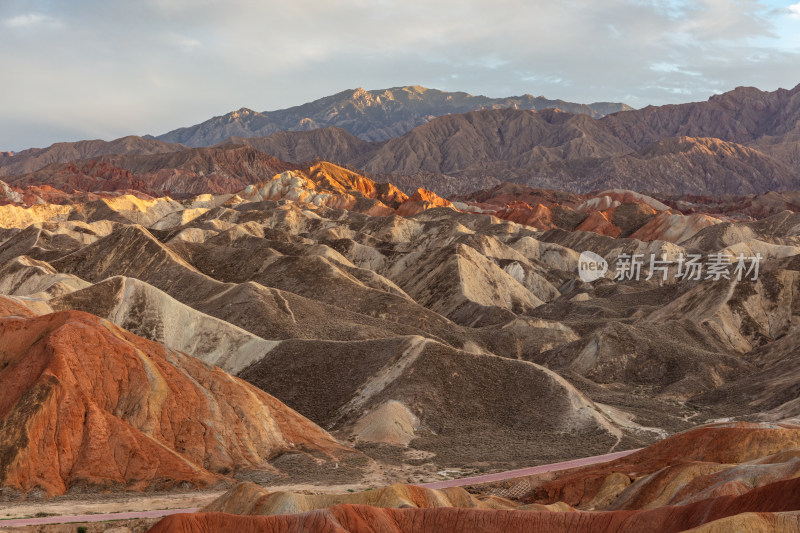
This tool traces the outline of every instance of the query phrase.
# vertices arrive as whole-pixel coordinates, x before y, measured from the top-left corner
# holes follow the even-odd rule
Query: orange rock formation
[[[202,487],[214,485],[244,470],[276,471],[266,463],[282,453],[305,451],[332,458],[347,451],[324,431],[271,396],[192,357],[165,349],[162,345],[138,337],[106,321],[83,312],[66,311],[36,318],[0,318],[0,387],[0,486],[7,495],[43,494],[50,497],[87,486],[136,490],[163,489],[184,485]]]

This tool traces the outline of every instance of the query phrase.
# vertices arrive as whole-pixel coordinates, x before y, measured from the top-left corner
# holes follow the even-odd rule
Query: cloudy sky
[[[413,84],[498,97],[528,93],[579,102],[623,101],[635,107],[700,100],[743,84],[768,90],[800,84],[800,2],[775,0],[483,0],[224,0],[0,0],[0,150],[15,150],[86,138],[112,139],[129,134],[159,134],[243,107],[264,111],[296,105],[349,88],[376,89]]]

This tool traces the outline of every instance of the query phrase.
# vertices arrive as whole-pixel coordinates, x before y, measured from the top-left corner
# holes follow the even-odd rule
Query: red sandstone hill
[[[467,509],[459,508],[412,509],[386,509],[357,505],[339,505],[327,509],[300,514],[263,517],[230,515],[222,513],[178,514],[164,518],[151,529],[149,533],[199,533],[223,531],[270,533],[287,533],[297,531],[313,531],[317,533],[433,533],[448,532],[471,533],[494,533],[500,531],[586,532],[611,531],[622,533],[637,533],[642,531],[679,532],[707,526],[699,530],[708,533],[735,531],[769,531],[800,532],[800,481],[795,479],[772,484],[744,496],[717,498],[686,506],[663,507],[645,511],[589,512],[565,512]]]
[[[0,205],[77,204],[112,198],[121,194],[132,194],[143,199],[166,195],[182,198],[207,190],[228,194],[238,193],[229,202],[271,200],[297,200],[379,216],[393,215],[412,216],[431,208],[442,207],[493,216],[543,230],[558,229],[587,231],[613,237],[631,237],[645,241],[662,240],[681,243],[706,227],[728,220],[749,220],[770,216],[787,209],[796,209],[800,201],[795,193],[786,192],[744,196],[658,196],[665,201],[623,189],[613,189],[582,195],[561,191],[534,188],[514,183],[505,183],[446,200],[430,190],[420,189],[409,197],[391,183],[377,182],[359,172],[324,161],[314,162],[301,168],[285,163],[245,146],[227,145],[221,147],[186,150],[168,154],[140,156],[110,156],[104,159],[54,165],[32,174],[8,178],[11,184],[0,182]],[[669,154],[674,150],[708,155],[714,149],[753,152],[709,139],[699,144],[691,138],[660,143]],[[59,188],[39,184],[50,182]]]
[[[728,221],[750,221],[764,219],[786,211],[800,212],[800,191],[771,191],[763,194],[702,196],[688,194],[647,196],[623,189],[612,189],[580,195],[568,192],[534,188],[514,183],[504,183],[491,188],[478,190],[465,195],[456,195],[449,197],[456,209],[491,215],[544,230],[555,228],[590,231],[603,235],[629,237],[645,241],[660,240],[680,242],[709,226]],[[693,140],[686,140],[682,145],[692,151],[696,148]],[[721,144],[707,139],[713,147]]]
[[[38,317],[0,319],[0,386],[4,391],[0,399],[0,493],[4,496],[55,496],[69,491],[93,489],[157,490],[178,487],[209,487],[249,472],[281,475],[267,462],[285,453],[313,454],[320,460],[331,459],[348,452],[324,431],[271,396],[203,362],[134,335],[106,321],[83,312],[67,311]],[[9,303],[6,313],[20,316],[20,307]]]
[[[35,205],[44,205],[48,204],[65,205],[91,202],[99,199],[127,195],[132,195],[142,199],[153,199],[150,195],[138,190],[121,188],[108,192],[82,192],[73,190],[69,191],[58,190],[49,185],[14,187],[0,181],[0,206],[7,205],[20,205],[28,207]]]
[[[112,157],[144,173],[138,174],[103,161],[88,161],[51,166],[41,171],[12,179],[16,186],[0,182],[0,205],[72,204],[80,211],[79,205],[97,200],[110,201],[121,194],[130,194],[146,200],[166,193],[183,198],[191,191],[214,190],[238,194],[231,198],[220,197],[215,203],[270,200],[299,200],[321,206],[340,208],[376,216],[396,215],[413,216],[428,209],[442,207],[494,216],[543,230],[556,229],[589,231],[607,236],[678,242],[689,238],[704,228],[732,217],[750,219],[750,215],[771,215],[793,205],[792,193],[773,193],[758,196],[729,198],[691,197],[670,201],[670,207],[654,198],[623,189],[615,189],[584,195],[507,183],[447,200],[428,190],[420,189],[409,197],[390,183],[377,182],[355,171],[322,160],[299,169],[273,174],[292,166],[245,147],[229,145],[222,148],[188,150],[168,155]],[[56,182],[63,191],[44,185],[23,185],[38,180]],[[686,217],[681,213],[714,212],[714,206],[720,206],[721,216],[695,214]],[[33,212],[17,213],[28,221]],[[153,173],[147,169],[165,167]],[[206,206],[208,198],[196,204]],[[79,192],[92,189],[100,189],[96,192]],[[245,169],[236,175],[239,166]]]
[[[634,480],[640,480],[650,475],[649,483],[641,483],[628,489],[632,494],[620,500],[616,508],[636,509],[648,507],[664,498],[676,498],[675,504],[683,497],[693,496],[714,483],[689,483],[696,478],[723,470],[719,468],[708,469],[708,465],[775,464],[790,463],[800,447],[800,427],[790,424],[768,424],[731,423],[705,426],[672,436],[635,453],[611,462],[558,472],[549,476],[535,476],[526,480],[529,490],[520,496],[520,500],[529,503],[548,504],[560,501],[579,508],[595,508],[599,503],[598,494],[608,491],[613,484],[618,484],[617,495]],[[715,492],[717,496],[742,494],[754,486],[729,486]],[[740,470],[748,483],[758,483],[757,468]],[[618,479],[620,474],[628,478],[627,482],[620,485]],[[510,486],[521,480],[509,480],[503,485]],[[784,473],[776,478],[794,475],[782,468]],[[736,481],[735,475],[723,481]]]
[[[319,206],[323,206],[349,210],[377,216],[384,216],[401,212],[403,207],[411,214],[433,206],[432,202],[421,206],[418,200],[409,201],[409,197],[390,183],[378,183],[357,173],[326,162],[319,162],[303,170],[283,172],[268,179],[249,185],[238,192],[236,197],[245,201],[282,200],[296,200]],[[439,202],[450,203],[439,198]]]
[[[311,496],[267,491],[253,485],[239,485],[207,507],[207,512],[171,516],[162,520],[151,531],[195,532],[232,530],[274,532],[308,530],[352,533],[451,531],[465,532],[524,531],[572,532],[617,531],[625,532],[654,531],[676,532],[688,530],[710,532],[739,531],[800,531],[800,480],[797,462],[800,428],[788,424],[729,424],[708,426],[673,436],[626,457],[606,463],[469,488],[470,495],[460,489],[448,489],[440,494],[417,487],[393,486],[379,491],[353,494]],[[501,489],[512,495],[513,501],[503,498]],[[291,509],[302,514],[282,514]]]
[[[6,178],[8,185],[19,187],[42,186],[47,185],[66,192],[110,192],[122,190],[133,190],[152,195],[167,195],[182,197],[208,193],[213,194],[234,193],[253,183],[270,178],[278,173],[299,167],[282,161],[246,146],[227,145],[219,148],[202,148],[159,154],[137,155],[112,155],[66,163],[54,164],[37,171]]]
[[[679,242],[689,238],[704,228],[722,221],[719,217],[693,213],[703,210],[694,206],[686,208],[690,216],[685,216],[679,208],[672,208],[655,198],[623,189],[613,189],[582,195],[543,189],[537,189],[517,184],[505,183],[489,189],[475,191],[467,195],[451,197],[454,207],[463,211],[487,214],[544,230],[558,228],[570,231],[589,231],[597,234],[614,237],[630,237],[645,241],[662,240],[672,242]],[[728,212],[723,212],[722,218],[728,219]]]
[[[27,316],[18,306],[91,311],[166,347],[167,361],[176,350],[219,364],[344,439],[350,439],[376,460],[410,465],[404,480],[426,481],[445,469],[457,476],[519,467],[638,446],[705,421],[740,415],[775,421],[798,413],[794,387],[798,288],[797,234],[800,214],[782,213],[759,222],[716,224],[676,244],[555,229],[544,232],[496,217],[459,212],[424,190],[413,196],[414,205],[432,207],[407,218],[392,215],[413,200],[346,169],[322,162],[307,170],[285,172],[233,195],[207,196],[183,202],[122,197],[75,205],[1,206],[0,216],[0,292],[16,297],[8,313]],[[523,497],[547,486],[582,509],[627,510],[690,504],[706,499],[739,495],[798,473],[796,429],[777,424],[748,429],[737,440],[718,428],[692,440],[683,434],[616,471],[590,471],[570,482],[564,475],[521,482]],[[612,263],[621,253],[667,254],[670,259],[685,251],[762,253],[761,278],[747,282],[679,279],[579,282],[576,263],[581,250],[594,250]],[[654,198],[623,190],[608,190],[586,197],[526,191],[516,186],[504,189],[502,204],[477,194],[487,207],[525,209],[513,197],[519,191],[531,203],[561,201],[576,214],[594,217],[595,227],[631,232],[641,218],[653,217],[631,235],[660,239],[681,226],[670,219],[689,219]],[[64,366],[105,364],[94,351],[100,343],[82,327],[67,336],[75,353]],[[300,461],[308,479],[319,480],[332,469],[308,455],[284,454],[270,463],[284,472],[295,471]],[[146,399],[99,411],[128,424],[130,405],[157,404],[161,396],[147,389]],[[138,362],[113,358],[101,377]],[[34,435],[48,426],[37,418],[17,433]],[[38,360],[30,350],[12,354],[13,363]],[[73,387],[93,394],[104,378]],[[48,329],[40,342],[57,345]],[[53,454],[26,455],[30,463]],[[212,402],[225,402],[208,386]],[[196,408],[201,420],[211,409]],[[64,398],[86,399],[70,391]]]

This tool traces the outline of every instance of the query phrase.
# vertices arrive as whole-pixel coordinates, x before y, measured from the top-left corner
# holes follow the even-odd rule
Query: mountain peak
[[[767,93],[755,87],[749,86],[739,86],[734,89],[720,94],[712,95],[709,99],[709,101],[717,101],[725,99],[734,99],[745,98],[762,95]]]
[[[259,113],[251,109],[243,107],[230,113],[229,116],[232,119],[237,119],[241,117],[246,117],[255,115],[259,114]]]

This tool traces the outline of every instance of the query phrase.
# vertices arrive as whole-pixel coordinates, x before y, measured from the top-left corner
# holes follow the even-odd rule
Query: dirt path
[[[437,489],[493,482],[525,476],[568,469],[583,466],[591,465],[606,462],[629,455],[640,449],[633,449],[591,457],[578,459],[557,463],[491,474],[427,483],[416,484],[419,486],[431,489]]]
[[[185,509],[171,509],[115,513],[83,515],[59,516],[51,516],[47,517],[0,520],[0,529],[7,527],[22,527],[63,523],[74,523],[101,522],[113,520],[145,519],[150,518],[160,518],[168,515],[180,513],[192,513],[198,511],[200,508],[187,508]]]

